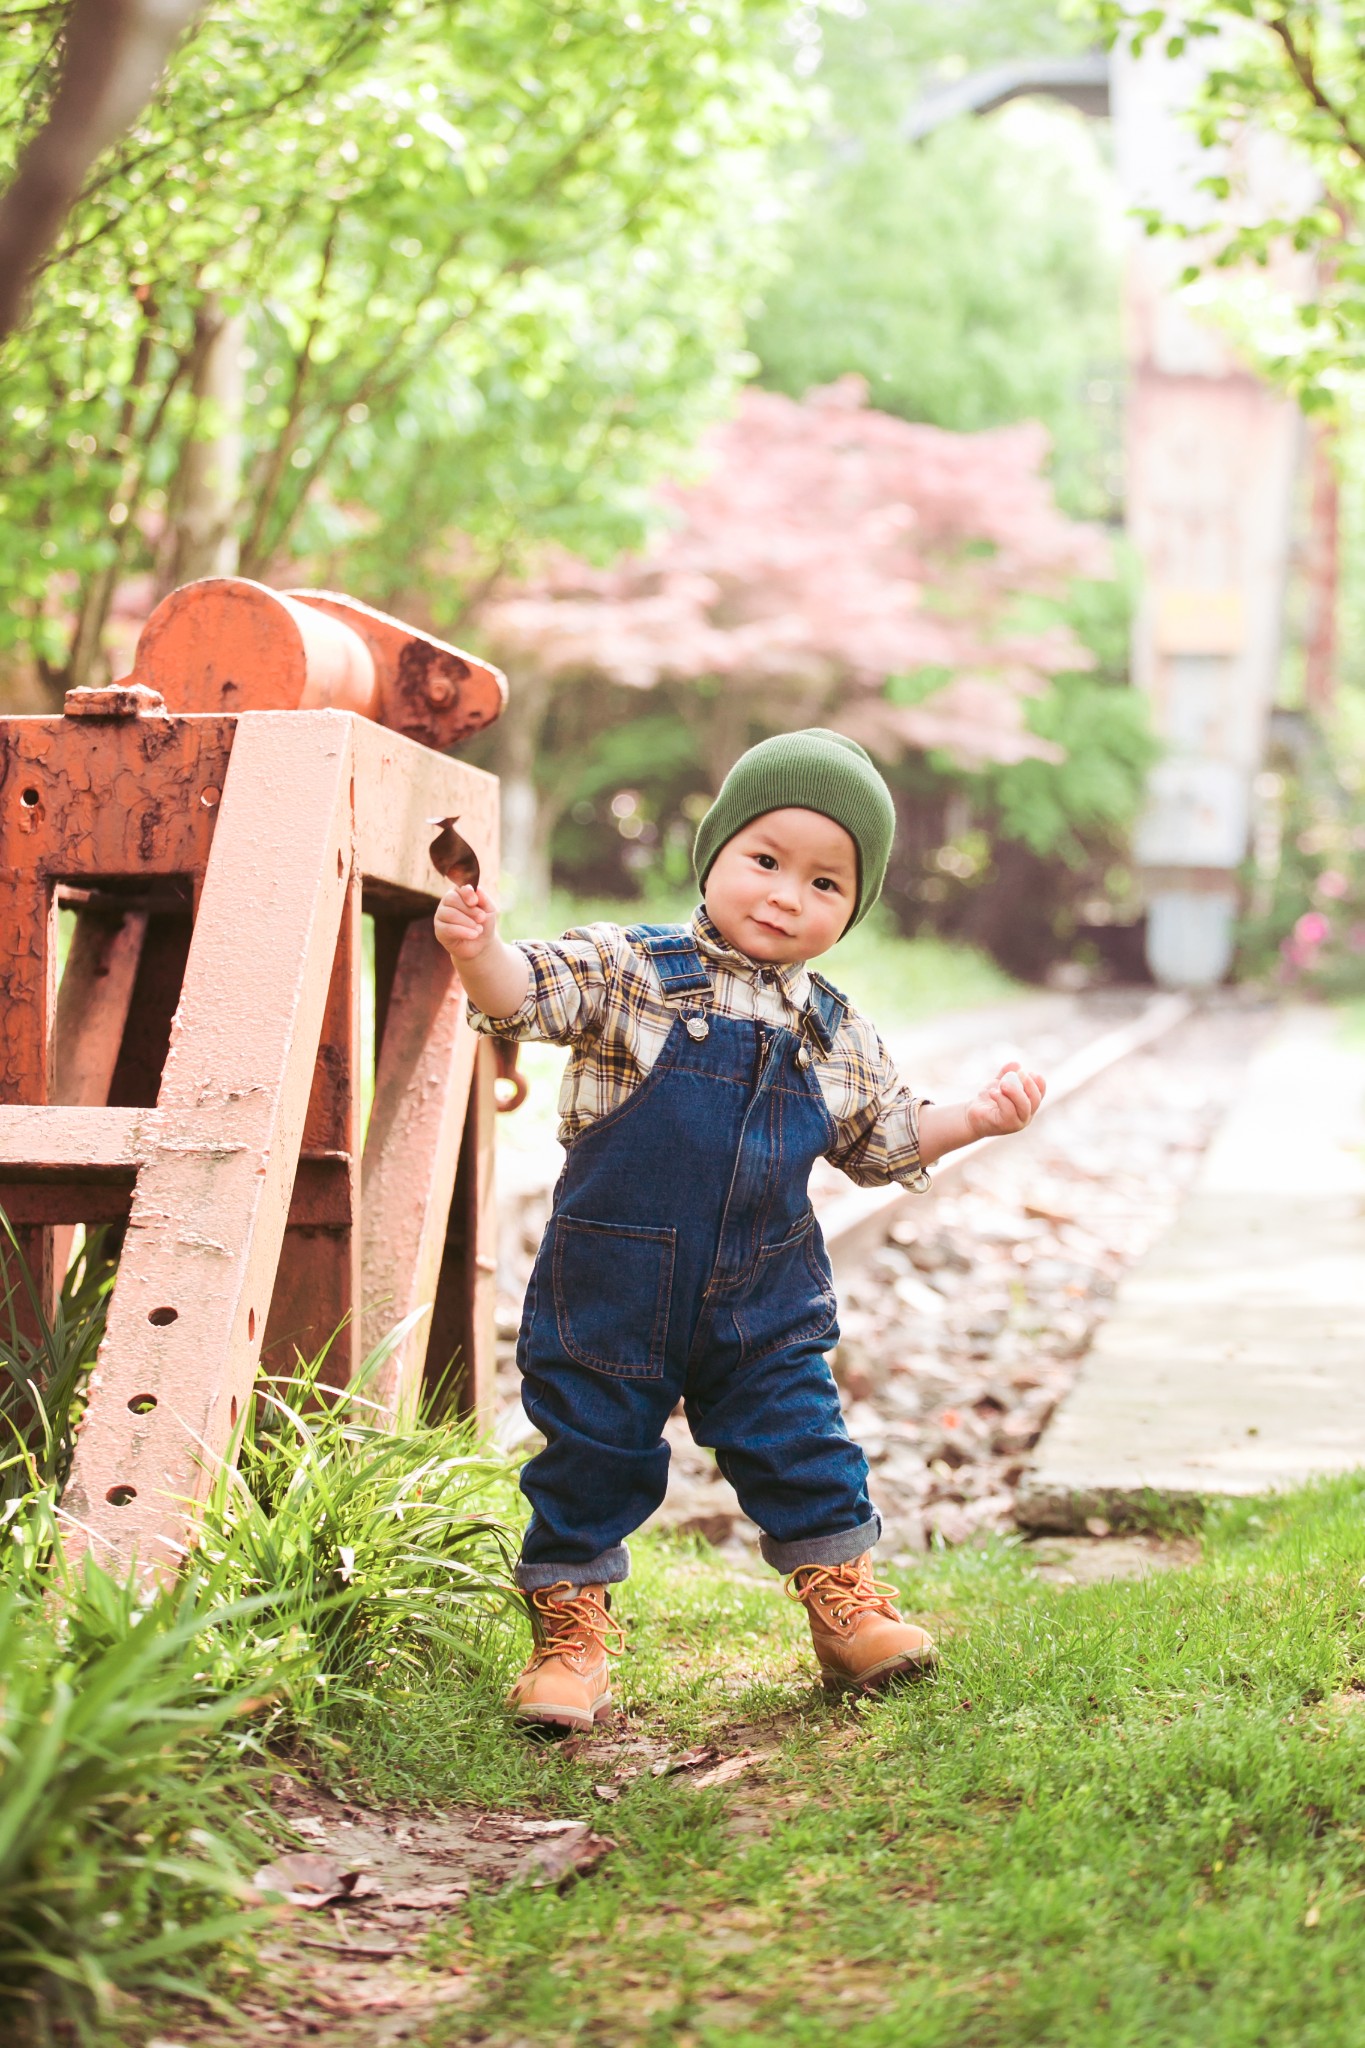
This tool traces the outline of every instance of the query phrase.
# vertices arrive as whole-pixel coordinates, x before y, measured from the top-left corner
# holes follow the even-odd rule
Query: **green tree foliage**
[[[1365,253],[1359,233],[1365,185],[1365,0],[1180,0],[1174,5],[1118,0],[1086,0],[1088,15],[1112,37],[1129,36],[1138,50],[1151,44],[1177,59],[1193,44],[1207,44],[1205,79],[1190,116],[1199,139],[1213,154],[1202,187],[1208,205],[1203,220],[1181,223],[1150,217],[1149,228],[1184,234],[1190,241],[1189,283],[1201,274],[1280,270],[1279,286],[1246,291],[1231,285],[1219,301],[1268,371],[1310,411],[1334,411],[1361,369],[1365,334]],[[1271,203],[1247,181],[1264,167],[1264,154],[1244,146],[1255,132],[1273,135],[1305,177],[1281,177]],[[1291,284],[1281,260],[1291,252],[1315,258],[1312,267],[1294,265]]]
[[[1032,55],[1079,41],[1049,6],[928,6],[921,0],[869,0],[867,7],[828,17],[815,82],[822,92],[823,114],[792,158],[806,196],[787,233],[789,267],[750,329],[765,381],[795,397],[852,369],[867,377],[874,405],[909,418],[967,431],[1035,416],[1049,425],[1059,450],[1058,483],[1068,507],[1089,514],[1111,510],[1116,481],[1115,400],[1119,357],[1118,216],[1100,127],[1044,101],[1015,105],[985,119],[959,118],[916,144],[905,137],[906,115],[934,86],[1002,57]]]
[[[1112,860],[1121,854],[1127,829],[1141,804],[1146,774],[1158,754],[1144,698],[1126,687],[1131,580],[1077,583],[1058,612],[1097,658],[1093,671],[1058,673],[1048,693],[1029,704],[1026,721],[1033,733],[1058,745],[1061,759],[1039,757],[988,767],[977,775],[963,776],[953,762],[934,756],[939,771],[959,781],[994,835],[1018,842],[1033,854],[1081,872],[1099,856]],[[1026,623],[1038,627],[1047,617],[1041,607]]]
[[[733,309],[762,258],[766,147],[795,102],[769,57],[778,7],[728,0],[703,12],[678,0],[641,0],[632,12],[570,0],[315,0],[215,6],[179,50],[156,99],[123,143],[100,162],[40,278],[29,323],[0,365],[8,450],[0,518],[1,628],[12,660],[36,655],[55,684],[87,677],[122,581],[137,574],[164,585],[182,560],[195,448],[214,447],[230,484],[217,564],[258,575],[304,554],[342,577],[354,561],[369,592],[420,586],[432,535],[460,527],[472,582],[545,531],[599,548],[626,537],[640,487],[661,446],[683,442],[731,379],[741,338]],[[39,118],[59,63],[60,9],[21,0],[0,21],[0,103],[17,138]]]

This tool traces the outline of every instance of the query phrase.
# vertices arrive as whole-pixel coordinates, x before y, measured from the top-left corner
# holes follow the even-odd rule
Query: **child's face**
[[[753,959],[773,964],[794,964],[817,956],[831,948],[847,927],[857,904],[858,868],[856,844],[846,829],[815,811],[792,807],[764,813],[729,840],[717,856],[706,879],[704,898],[709,917],[730,944]]]

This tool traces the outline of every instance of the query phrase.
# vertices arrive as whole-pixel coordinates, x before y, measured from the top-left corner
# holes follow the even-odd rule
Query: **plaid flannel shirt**
[[[620,926],[602,923],[569,930],[560,940],[520,942],[531,971],[528,992],[517,1012],[493,1019],[469,1004],[468,1017],[476,1031],[512,1040],[538,1040],[572,1048],[560,1098],[559,1140],[567,1147],[593,1123],[621,1106],[646,1077],[660,1054],[678,1011],[665,1001],[656,969]],[[918,1112],[922,1100],[903,1084],[874,1026],[850,1006],[827,1054],[807,1032],[813,1070],[838,1136],[827,1157],[860,1186],[895,1182],[920,1191],[929,1185],[919,1155]],[[811,978],[804,965],[765,966],[728,945],[701,907],[691,919],[690,932],[712,975],[714,1014],[781,1026],[803,1036],[803,1019],[811,994]]]

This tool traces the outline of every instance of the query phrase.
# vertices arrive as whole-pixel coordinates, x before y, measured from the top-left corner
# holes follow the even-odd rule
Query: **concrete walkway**
[[[1031,1527],[1065,1529],[1097,1514],[1113,1519],[1150,1491],[1174,1498],[1262,1493],[1365,1464],[1365,1044],[1336,1013],[1304,1009],[1286,1013],[1252,1062],[1236,1105],[1217,1136],[1175,1227],[1125,1282],[1076,1383],[1041,1441],[1034,1473],[1020,1494],[1019,1518]]]

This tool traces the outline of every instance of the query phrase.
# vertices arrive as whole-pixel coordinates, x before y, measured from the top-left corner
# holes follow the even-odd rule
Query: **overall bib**
[[[662,1427],[681,1397],[695,1442],[715,1449],[718,1466],[761,1531],[763,1556],[778,1569],[841,1563],[868,1551],[880,1533],[862,1453],[847,1435],[825,1354],[837,1343],[836,1305],[828,1261],[808,1194],[809,1171],[837,1137],[801,1036],[782,1027],[709,1014],[710,977],[686,929],[639,926],[627,936],[651,957],[675,1016],[664,1049],[642,1084],[622,1106],[589,1127],[570,1148],[529,1286],[517,1348],[526,1414],[548,1441],[524,1469],[520,1485],[534,1509],[516,1576],[522,1588],[621,1581],[630,1569],[625,1540],[664,1499],[669,1455]],[[845,1006],[835,992],[815,981],[804,1032],[823,1049],[831,1045]]]

